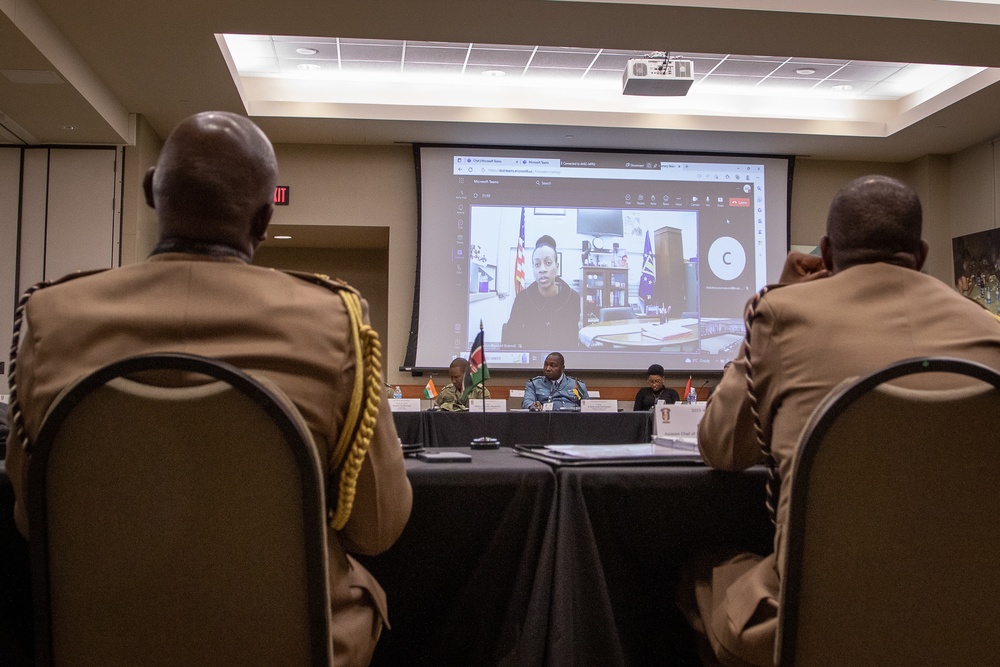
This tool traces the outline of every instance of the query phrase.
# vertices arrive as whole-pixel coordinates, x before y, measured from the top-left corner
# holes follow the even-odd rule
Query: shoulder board
[[[281,270],[282,272],[299,279],[317,285],[324,287],[335,292],[346,290],[354,293],[360,296],[359,292],[345,281],[341,279],[332,279],[328,276],[323,274],[291,270]]]
[[[72,272],[52,281],[44,280],[33,285],[24,291],[19,300],[18,307],[22,309],[32,294],[38,291],[49,287],[66,283],[76,279],[102,273],[111,269],[107,268],[84,270]]]
[[[97,269],[76,271],[65,275],[53,281],[47,283],[46,286],[51,286],[65,283],[76,279],[102,273],[112,269],[106,268],[100,268],[102,269]]]

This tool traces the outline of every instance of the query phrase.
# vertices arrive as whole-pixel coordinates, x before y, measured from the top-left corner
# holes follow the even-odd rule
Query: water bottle
[[[689,404],[695,404],[697,401],[697,392],[693,386],[688,393],[685,401]]]
[[[401,387],[397,385],[394,390],[393,397],[395,399],[401,399],[402,397]]]

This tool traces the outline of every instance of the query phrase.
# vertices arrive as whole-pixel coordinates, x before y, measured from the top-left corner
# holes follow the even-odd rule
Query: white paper
[[[692,333],[689,328],[683,325],[678,321],[668,322],[662,324],[642,324],[642,332],[645,336],[662,340],[666,340],[682,336],[688,336]]]

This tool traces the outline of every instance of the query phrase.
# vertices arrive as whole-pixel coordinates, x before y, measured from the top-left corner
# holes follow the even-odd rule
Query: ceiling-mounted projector
[[[628,95],[659,96],[685,96],[694,81],[693,61],[689,60],[656,58],[639,58],[628,60],[623,76],[623,94]]]

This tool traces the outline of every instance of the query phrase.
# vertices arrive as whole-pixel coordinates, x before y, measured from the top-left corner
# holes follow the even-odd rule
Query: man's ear
[[[921,271],[929,252],[929,244],[925,240],[921,240],[920,243],[919,248],[916,254],[916,270]]]
[[[269,223],[274,211],[274,206],[272,202],[267,202],[256,211],[251,222],[251,237],[255,246],[266,239],[266,231]]]
[[[153,190],[153,179],[155,171],[155,167],[150,167],[146,172],[143,179],[143,189],[146,202],[149,207],[155,209]]]
[[[828,237],[825,234],[820,241],[820,246],[821,254],[825,268],[830,272],[833,273],[834,269],[833,263],[832,252]]]

